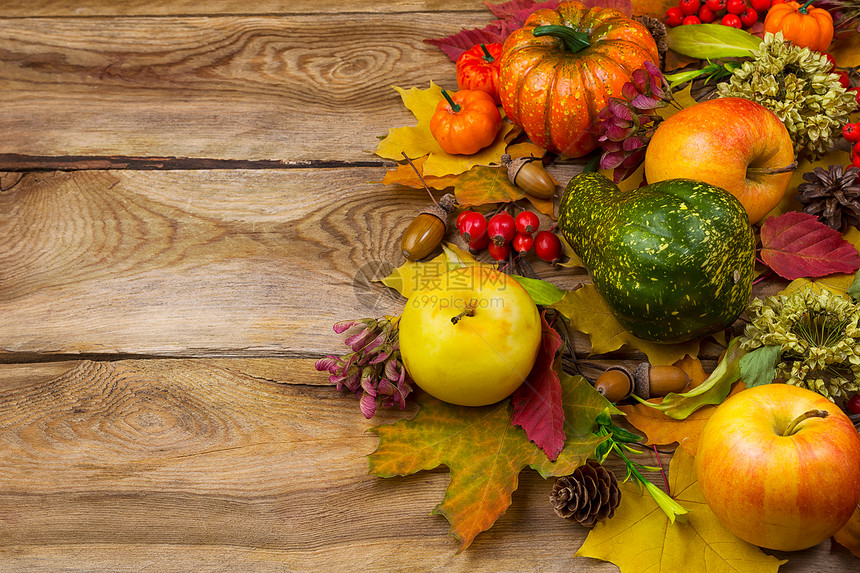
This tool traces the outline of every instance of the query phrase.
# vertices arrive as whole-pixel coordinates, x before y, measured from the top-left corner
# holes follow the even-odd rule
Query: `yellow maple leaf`
[[[677,520],[672,524],[650,495],[631,483],[620,484],[622,491],[621,502],[614,517],[595,526],[575,555],[590,557],[614,563],[625,573],[677,573],[683,571],[706,571],[710,573],[774,573],[786,562],[765,554],[758,548],[741,540],[722,525],[706,503],[696,480],[694,458],[680,448],[670,462],[669,481],[671,493],[688,511],[685,520]]]
[[[471,254],[450,243],[443,243],[443,253],[428,261],[407,261],[401,266],[396,268],[386,277],[381,280],[383,284],[398,291],[403,297],[408,298],[415,292],[428,288],[438,281],[439,276],[451,268],[462,266],[480,264]]]
[[[686,355],[697,356],[700,344],[698,340],[677,344],[662,344],[643,340],[635,336],[621,326],[604,300],[591,283],[573,291],[568,291],[560,301],[552,306],[569,319],[574,327],[582,333],[589,335],[592,347],[591,354],[602,354],[616,350],[626,344],[645,353],[652,365],[672,364]]]
[[[430,154],[423,166],[423,175],[438,177],[462,173],[477,165],[498,164],[507,144],[506,137],[515,126],[511,123],[503,120],[502,127],[491,145],[472,155],[455,155],[446,153],[439,145],[430,131],[430,121],[442,96],[440,87],[431,81],[429,88],[423,90],[414,87],[407,90],[396,86],[392,87],[399,93],[404,104],[413,114],[418,121],[416,125],[390,129],[388,134],[378,145],[374,153],[381,157],[397,161],[402,160],[404,152],[411,160]]]
[[[392,170],[387,170],[382,182],[387,185],[392,184],[400,184],[408,187],[417,188],[424,188],[421,180],[415,170],[407,163],[402,163]],[[454,186],[457,180],[457,175],[450,175],[439,177],[423,175],[423,167],[429,156],[425,156],[412,161],[415,167],[422,176],[428,187],[438,190],[443,190]]]
[[[848,549],[856,556],[860,558],[860,503],[847,523],[833,536],[834,540]]]

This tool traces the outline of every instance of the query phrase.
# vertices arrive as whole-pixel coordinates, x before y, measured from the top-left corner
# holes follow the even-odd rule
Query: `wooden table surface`
[[[403,262],[398,247],[403,228],[428,201],[425,192],[379,183],[387,165],[370,152],[389,128],[413,123],[391,85],[456,87],[454,67],[442,52],[422,41],[490,23],[490,14],[479,0],[340,0],[259,0],[248,4],[223,0],[5,0],[0,3],[0,570],[7,572],[102,571],[616,571],[615,565],[574,556],[587,531],[554,515],[546,499],[551,483],[526,470],[508,512],[459,556],[444,517],[430,515],[449,481],[444,470],[385,480],[369,476],[367,457],[378,442],[366,429],[415,412],[384,411],[372,421],[364,420],[352,395],[340,394],[313,368],[314,360],[343,346],[330,326],[339,319],[400,313],[403,299],[370,281]],[[827,542],[792,557],[782,571],[857,571],[856,558]],[[570,289],[585,276],[540,266],[542,276]],[[565,181],[577,167],[560,165],[554,173]],[[627,350],[606,360],[641,358]],[[580,338],[576,352],[587,356],[588,339]]]

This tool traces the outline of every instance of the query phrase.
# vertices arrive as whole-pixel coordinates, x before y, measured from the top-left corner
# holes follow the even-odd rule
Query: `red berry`
[[[850,86],[850,80],[849,76],[847,72],[841,71],[843,72],[836,72],[839,77],[839,81],[843,88],[847,90]]]
[[[487,233],[493,243],[499,246],[503,245],[509,242],[516,235],[514,218],[510,213],[503,211],[493,216],[489,221],[487,225]]]
[[[535,254],[542,260],[549,262],[553,262],[557,261],[561,258],[562,246],[558,236],[548,231],[539,231],[535,237],[534,242],[534,246]]]
[[[729,13],[737,15],[741,14],[747,7],[746,0],[727,0],[726,8]]]
[[[856,87],[849,88],[849,91],[851,91],[854,93],[857,106],[858,109],[860,109],[860,86]]]
[[[742,28],[742,23],[739,17],[735,14],[731,13],[724,15],[720,23],[725,26],[735,27],[739,29]]]
[[[852,165],[859,167],[860,167],[860,155],[854,154],[852,156]]]
[[[713,22],[716,18],[716,16],[712,10],[707,7],[707,5],[702,5],[699,10],[697,15],[702,23],[709,23]]]
[[[758,13],[754,9],[747,7],[741,12],[739,16],[744,27],[750,27],[756,23],[758,19]]]
[[[474,240],[486,234],[487,228],[487,221],[483,214],[473,211],[468,211],[466,215],[462,218],[459,229],[461,235],[465,242],[470,243]]]
[[[823,56],[827,59],[831,66],[829,72],[833,72],[836,66],[835,62],[835,58],[829,53],[824,52],[824,53],[820,54]]]
[[[702,22],[701,21],[698,17],[694,15],[690,15],[685,17],[682,23],[682,25],[692,25],[699,24]]]
[[[848,141],[853,143],[860,142],[860,122],[856,123],[847,123],[843,128],[842,133],[844,138]]]
[[[750,0],[750,4],[752,8],[758,12],[765,13],[771,6],[771,0]]]
[[[534,212],[525,210],[517,215],[515,219],[515,226],[517,233],[524,234],[531,234],[538,230],[540,223],[538,216]]]
[[[456,228],[459,232],[461,225],[462,221],[467,214],[471,212],[467,210],[463,210],[458,216],[456,220]]]
[[[693,15],[697,13],[699,9],[700,5],[700,0],[680,0],[678,5],[682,12],[686,15]]]
[[[715,15],[720,12],[726,9],[727,0],[706,0],[705,4]]]
[[[671,27],[673,27],[681,25],[684,17],[684,14],[678,6],[667,9],[665,17],[666,24]]]
[[[856,142],[855,142],[852,148],[852,156],[855,157],[860,156],[860,141]]]
[[[510,253],[510,248],[507,243],[499,245],[493,242],[490,242],[487,248],[488,252],[493,259],[499,261],[507,259]]]
[[[490,243],[490,238],[485,232],[483,235],[469,243],[469,249],[473,251],[481,251],[487,248]]]
[[[534,242],[532,235],[526,234],[517,234],[512,241],[511,245],[516,252],[522,255],[526,253],[531,250]]]
[[[849,413],[854,414],[860,414],[860,393],[855,393],[845,402],[845,406]]]

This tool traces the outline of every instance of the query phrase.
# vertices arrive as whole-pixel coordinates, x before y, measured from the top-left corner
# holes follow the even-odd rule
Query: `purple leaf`
[[[315,362],[315,369],[318,371],[328,371],[333,374],[343,366],[342,360],[338,357],[331,355],[329,355],[320,359]]]
[[[360,401],[360,410],[367,420],[368,419],[372,418],[375,412],[376,406],[375,398],[369,394],[366,393],[362,395]]]
[[[358,321],[350,320],[347,320],[338,322],[333,325],[333,329],[337,334],[341,334],[353,326],[354,326],[360,323]]]
[[[860,266],[860,255],[852,244],[842,238],[841,234],[822,223],[813,215],[791,211],[780,216],[767,219],[761,226],[761,238],[762,244],[761,257],[765,264],[780,276],[788,280],[819,277],[837,273],[854,273]]]
[[[455,34],[443,38],[433,39],[425,39],[424,42],[440,48],[449,58],[452,62],[456,62],[460,55],[464,52],[479,44],[503,43],[513,30],[507,21],[496,21],[483,28],[463,30]]]
[[[613,152],[605,153],[601,156],[600,163],[600,169],[613,169],[620,165],[624,159],[626,155],[622,152]]]
[[[640,94],[631,101],[631,105],[639,110],[651,110],[667,105],[662,100],[656,99],[650,96]]]
[[[633,120],[633,114],[625,102],[616,98],[612,98],[607,105],[611,113],[616,117],[629,122]]]

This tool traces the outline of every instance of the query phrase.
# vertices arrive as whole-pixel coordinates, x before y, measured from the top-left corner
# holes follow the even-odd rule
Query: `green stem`
[[[799,424],[808,419],[813,417],[824,418],[828,417],[829,413],[825,410],[810,410],[800,415],[793,420],[782,434],[783,437],[789,436],[794,434]]]
[[[799,8],[798,12],[805,15],[808,13],[808,7],[812,4],[813,0],[807,0],[804,5]]]
[[[560,39],[568,50],[575,53],[589,46],[589,35],[584,32],[579,32],[563,25],[544,25],[536,27],[533,31],[534,37],[548,36],[552,36]]]
[[[461,111],[461,106],[453,101],[449,94],[443,89],[440,91],[447,101],[450,106],[453,113],[457,113]]]
[[[485,44],[481,43],[480,46],[484,54],[483,59],[485,62],[490,63],[494,62],[495,60],[486,47]]]

